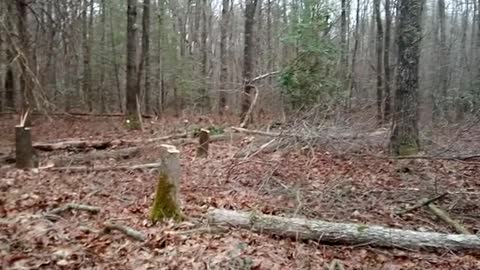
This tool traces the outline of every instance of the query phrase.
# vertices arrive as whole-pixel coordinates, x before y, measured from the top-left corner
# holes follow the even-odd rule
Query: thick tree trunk
[[[241,119],[243,120],[247,113],[250,107],[252,100],[252,91],[254,88],[250,83],[253,76],[254,66],[254,58],[255,54],[254,51],[255,47],[254,40],[255,42],[254,33],[254,22],[255,12],[258,0],[247,0],[245,11],[244,50],[244,67],[243,72],[244,88],[244,92],[241,109]],[[248,119],[248,123],[253,122],[252,118]]]
[[[289,218],[260,214],[219,209],[215,209],[208,213],[208,219],[211,224],[238,227],[258,232],[304,240],[310,240],[328,244],[365,245],[394,248],[417,249],[427,249],[431,250],[444,249],[457,251],[462,250],[480,251],[480,238],[475,235],[454,235],[431,232],[420,232],[382,227],[383,226],[327,222],[319,220],[311,220],[296,218]]]
[[[87,104],[87,108],[90,113],[93,109],[93,102],[92,79],[90,62],[91,56],[91,51],[92,29],[93,25],[89,21],[88,11],[89,5],[89,0],[83,0],[82,15],[82,30],[83,52],[83,70],[82,87],[84,98]],[[90,14],[91,17],[94,14]]]
[[[397,155],[409,155],[417,153],[419,149],[418,110],[419,65],[419,60],[421,36],[421,19],[423,7],[423,1],[411,0],[400,0],[399,5],[399,21],[398,36],[399,58],[397,80],[397,87],[395,95],[395,102],[392,129],[389,148],[392,154]]]
[[[127,45],[126,90],[126,111],[128,123],[129,128],[134,129],[139,129],[139,119],[137,119],[137,99],[139,94],[139,90],[137,86],[137,65],[136,56],[137,52],[136,31],[136,23],[137,11],[136,7],[137,1],[135,0],[128,0],[127,15]]]

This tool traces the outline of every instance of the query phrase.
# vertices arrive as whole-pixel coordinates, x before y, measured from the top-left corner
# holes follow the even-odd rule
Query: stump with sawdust
[[[181,172],[180,168],[179,153],[175,146],[162,144],[161,147],[161,159],[160,174],[158,180],[155,197],[152,209],[151,208],[150,218],[153,223],[169,219],[173,219],[180,222],[185,217],[181,210],[180,206],[179,193]]]

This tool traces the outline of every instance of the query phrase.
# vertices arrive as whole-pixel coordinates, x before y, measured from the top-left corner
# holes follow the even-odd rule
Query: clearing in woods
[[[415,205],[421,199],[449,192],[435,203],[448,211],[449,215],[474,234],[480,230],[478,206],[480,202],[479,161],[468,161],[430,159],[395,160],[379,157],[374,150],[351,151],[340,154],[328,150],[328,145],[298,148],[285,144],[276,151],[246,151],[256,144],[265,145],[271,138],[261,141],[260,137],[239,133],[229,139],[210,142],[208,157],[197,157],[198,139],[183,138],[159,142],[148,142],[150,138],[185,132],[184,119],[145,120],[144,131],[126,131],[120,117],[55,117],[52,121],[42,118],[33,121],[33,143],[65,140],[118,141],[104,149],[83,148],[48,151],[38,151],[40,166],[49,167],[35,171],[22,171],[4,163],[0,169],[0,256],[3,269],[326,269],[336,259],[346,269],[480,269],[479,253],[441,250],[427,252],[401,249],[373,248],[368,245],[356,246],[326,245],[315,242],[270,236],[243,229],[209,227],[204,218],[209,209],[218,208],[338,222],[353,222],[420,231],[455,233],[454,229],[437,218],[425,206],[402,215],[397,211]],[[179,148],[182,173],[180,192],[183,212],[189,217],[186,221],[151,224],[149,217],[158,175],[156,168],[136,169],[95,169],[158,162],[158,147],[163,143],[173,143]],[[3,115],[0,121],[0,153],[9,154],[16,121]],[[129,148],[123,155],[95,159],[93,153],[112,152]],[[88,168],[82,171],[68,170],[54,171],[52,165],[64,167]],[[190,127],[209,127],[212,123],[198,122],[192,117]],[[114,223],[136,231],[122,233],[111,227]],[[213,126],[228,128],[228,123],[214,121]],[[77,209],[78,204],[99,207],[92,209]]]

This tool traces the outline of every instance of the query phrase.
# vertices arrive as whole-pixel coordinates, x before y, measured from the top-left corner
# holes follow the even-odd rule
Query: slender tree
[[[142,29],[142,48],[144,80],[144,98],[145,114],[151,114],[150,97],[151,93],[150,92],[151,84],[150,79],[151,75],[150,62],[150,0],[144,0],[143,3]]]
[[[392,20],[390,0],[385,0],[385,29],[383,58],[384,74],[384,93],[385,97],[384,108],[384,122],[389,122],[391,114],[391,71],[390,60],[391,38],[391,30]]]
[[[126,112],[128,121],[131,128],[139,128],[137,115],[138,111],[137,105],[138,95],[139,93],[137,85],[136,58],[137,51],[136,32],[136,23],[137,11],[136,6],[137,0],[128,0],[127,15],[127,56],[126,79]]]
[[[226,87],[226,83],[228,79],[228,73],[227,44],[228,18],[229,0],[222,0],[222,12],[221,23],[220,28],[221,26],[220,48],[220,61],[221,65],[220,76],[220,85],[221,83],[219,98],[219,103],[218,107],[220,116],[224,114],[227,103]]]
[[[389,147],[393,155],[409,155],[417,153],[419,149],[418,110],[419,66],[421,34],[421,21],[423,6],[423,1],[413,0],[399,0],[398,43],[399,55],[397,81],[397,88],[395,94],[395,100],[392,129]]]
[[[383,121],[383,112],[382,108],[383,100],[383,57],[383,28],[380,10],[380,0],[374,0],[374,7],[375,19],[377,28],[376,29],[376,78],[377,100],[377,121],[380,126]]]

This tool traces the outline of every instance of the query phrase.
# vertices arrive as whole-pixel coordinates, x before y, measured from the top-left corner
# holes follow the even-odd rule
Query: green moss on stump
[[[175,194],[174,185],[169,182],[168,176],[165,172],[161,172],[158,182],[155,197],[153,206],[151,210],[150,217],[153,223],[167,219],[173,219],[177,221],[180,221],[184,219],[184,216],[181,211],[174,196]]]

